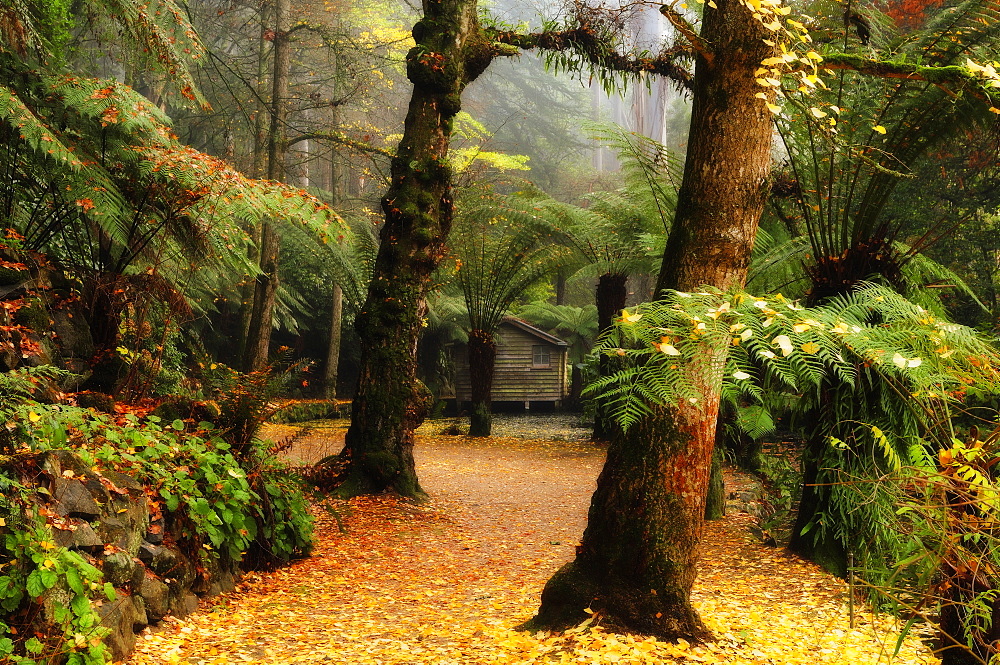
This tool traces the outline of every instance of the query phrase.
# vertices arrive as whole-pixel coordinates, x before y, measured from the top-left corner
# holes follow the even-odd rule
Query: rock
[[[129,584],[131,589],[138,590],[140,587],[147,574],[147,569],[140,563],[136,562]]]
[[[76,392],[91,374],[88,361],[80,358],[63,358],[61,362],[62,367],[72,374],[61,379],[60,383],[60,387],[63,391],[70,392]]]
[[[155,545],[159,545],[163,543],[164,529],[164,523],[162,518],[150,523],[149,527],[144,536],[146,541]]]
[[[139,558],[147,567],[155,573],[162,576],[176,577],[182,563],[180,554],[172,549],[148,543],[144,543],[140,545],[139,554]]]
[[[96,411],[110,414],[114,413],[115,402],[113,397],[106,393],[94,391],[85,391],[77,394],[77,403],[80,407],[87,408],[91,408]]]
[[[104,476],[120,489],[125,490],[134,495],[138,496],[142,494],[144,490],[143,485],[131,476],[112,470],[105,470],[103,473]]]
[[[142,563],[149,567],[155,557],[159,555],[164,548],[144,541],[139,548],[138,556]]]
[[[128,530],[124,522],[116,518],[110,517],[104,517],[98,524],[97,531],[104,543],[112,544],[127,550],[128,536]]]
[[[102,625],[111,631],[103,639],[104,644],[110,649],[112,657],[115,661],[124,661],[131,653],[134,648],[136,640],[136,625],[145,626],[145,615],[138,612],[131,596],[121,595],[114,601],[105,603],[98,610]]]
[[[60,477],[54,478],[52,494],[57,503],[56,509],[60,514],[89,521],[97,519],[101,513],[100,508],[89,491],[79,480]]]
[[[125,534],[121,541],[114,543],[133,556],[137,556],[143,542],[143,535],[147,531],[149,522],[149,515],[146,501],[144,497],[135,500],[128,497],[121,497],[115,496],[106,508],[106,512],[125,525]]]
[[[145,600],[141,596],[133,595],[132,598],[136,613],[135,622],[133,625],[133,631],[137,633],[147,627],[150,623],[147,613]]]
[[[84,317],[73,312],[70,308],[64,308],[52,307],[49,312],[52,323],[52,328],[56,334],[64,357],[82,359],[91,357],[96,353],[89,327]]]
[[[55,477],[63,475],[63,471],[67,470],[72,471],[75,476],[96,475],[83,461],[83,460],[70,450],[60,449],[47,451],[41,455],[40,463],[44,471]]]
[[[195,594],[189,591],[185,591],[181,595],[171,598],[170,613],[179,618],[183,618],[198,610],[199,600]]]
[[[57,529],[53,529],[54,540],[59,546],[74,550],[78,550],[93,553],[101,552],[104,548],[104,542],[87,522],[83,522],[72,526],[76,527],[69,530]]]
[[[125,586],[131,582],[136,570],[137,564],[133,558],[125,552],[116,552],[105,557],[102,566],[105,581],[109,582],[114,586],[120,588]]]
[[[209,597],[224,593],[230,592],[236,588],[236,579],[232,572],[227,570],[223,570],[213,577],[208,592]]]
[[[71,451],[67,450],[54,450],[45,453],[40,463],[44,471],[54,478],[65,480],[75,479],[81,482],[91,494],[95,501],[102,504],[106,503],[111,497],[101,481],[101,477],[86,465],[81,458]]]
[[[155,622],[163,618],[171,610],[169,588],[166,584],[147,573],[143,578],[135,593],[144,600],[146,612],[149,620]]]

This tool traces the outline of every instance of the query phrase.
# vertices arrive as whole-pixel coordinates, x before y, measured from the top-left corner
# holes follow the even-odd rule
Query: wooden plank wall
[[[568,391],[567,348],[551,344],[511,325],[501,325],[492,394],[492,401],[544,401],[555,402],[564,399]],[[471,392],[467,351],[463,344],[454,348],[456,400],[471,401]],[[547,368],[533,367],[533,348],[537,345],[547,346],[550,351],[550,362]]]

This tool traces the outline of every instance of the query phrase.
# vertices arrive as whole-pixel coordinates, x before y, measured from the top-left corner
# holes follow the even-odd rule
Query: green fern
[[[623,427],[630,427],[652,405],[675,405],[706,397],[700,386],[713,386],[711,366],[696,369],[713,353],[728,350],[725,368],[720,374],[727,389],[748,394],[778,386],[801,393],[820,389],[828,379],[855,388],[867,372],[929,412],[940,402],[956,401],[972,386],[992,393],[1000,389],[1000,354],[971,329],[951,323],[910,302],[889,288],[866,284],[854,292],[832,299],[823,307],[805,308],[778,295],[757,297],[746,293],[703,292],[690,294],[675,292],[660,301],[643,305],[623,317],[597,347],[597,353],[616,358],[620,370],[587,388],[598,400],[616,403],[613,413]],[[652,404],[635,403],[651,396]]]

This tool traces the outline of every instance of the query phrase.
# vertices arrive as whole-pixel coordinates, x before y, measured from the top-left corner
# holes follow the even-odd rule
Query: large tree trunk
[[[273,311],[278,285],[278,260],[280,239],[272,221],[263,221],[259,251],[259,265],[261,272],[255,283],[243,364],[245,371],[257,371],[267,364],[272,326]],[[268,161],[267,178],[281,182],[285,181],[286,128],[291,47],[289,31],[290,27],[291,0],[275,0],[274,7],[275,28],[271,102],[267,157]]]
[[[616,431],[590,507],[589,522],[576,559],[559,570],[546,586],[538,616],[528,625],[542,627],[565,627],[586,617],[585,607],[601,614],[603,625],[657,636],[702,639],[709,636],[690,602],[704,523],[705,499],[714,445],[724,349],[706,360],[717,368],[713,381],[702,385],[703,398],[697,404],[665,407],[624,433]],[[764,43],[765,31],[738,0],[717,0],[718,9],[706,8],[701,36],[715,56],[698,55],[689,146],[675,222],[667,247],[657,292],[670,288],[692,290],[706,284],[724,289],[742,284],[767,191],[770,164],[771,118],[763,100],[754,96],[763,89],[755,82],[754,69],[774,51]]]
[[[468,348],[472,405],[469,433],[472,436],[489,436],[491,432],[491,397],[496,354],[496,344],[492,334],[483,330],[476,329],[469,332]]]
[[[605,273],[600,276],[596,291],[596,301],[599,333],[604,333],[612,327],[615,317],[625,308],[627,299],[627,274],[621,273]],[[595,411],[595,418],[592,439],[596,441],[609,441],[616,426],[599,403]],[[611,358],[601,357],[599,361],[599,371],[602,376],[609,374],[610,370]]]
[[[425,395],[430,395],[416,379],[416,350],[426,308],[425,298],[431,275],[444,256],[446,239],[452,223],[453,206],[450,168],[447,159],[452,120],[461,107],[461,94],[467,84],[485,70],[493,56],[493,48],[479,30],[475,0],[423,0],[424,18],[412,28],[416,45],[407,55],[407,75],[414,86],[401,140],[391,167],[391,187],[381,202],[385,217],[374,274],[356,323],[362,347],[358,387],[352,404],[352,421],[341,456],[349,460],[345,479],[338,492],[343,496],[388,491],[415,498],[424,496],[415,473],[412,453],[413,430],[426,411]]]

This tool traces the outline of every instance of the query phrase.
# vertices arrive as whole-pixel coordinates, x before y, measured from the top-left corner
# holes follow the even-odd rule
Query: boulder
[[[152,621],[157,621],[168,614],[171,610],[169,589],[168,585],[151,575],[145,574],[135,593],[143,599],[148,619]]]
[[[97,525],[97,532],[104,543],[114,545],[124,550],[127,549],[129,532],[124,522],[114,517],[103,517]]]
[[[71,529],[53,529],[53,534],[56,544],[68,549],[94,553],[102,552],[104,548],[104,542],[87,522],[82,523],[71,525]]]
[[[110,582],[114,587],[122,588],[129,584],[133,578],[137,567],[141,568],[133,558],[125,552],[116,552],[105,557],[102,564],[102,569],[105,581]]]
[[[88,489],[79,480],[61,477],[54,478],[52,495],[56,502],[56,510],[59,514],[70,517],[83,519],[89,521],[95,520],[100,516],[101,510]]]
[[[127,595],[119,595],[115,601],[107,602],[98,609],[102,625],[110,631],[103,639],[104,644],[110,649],[113,660],[117,662],[126,660],[134,648],[136,640],[137,625],[139,631],[146,626],[145,612],[140,613],[136,607],[132,597]]]

